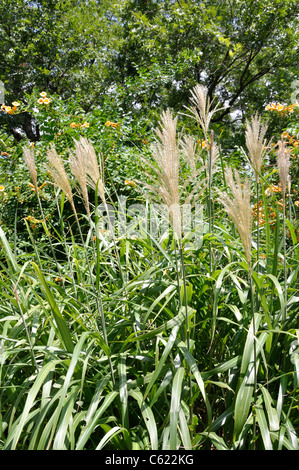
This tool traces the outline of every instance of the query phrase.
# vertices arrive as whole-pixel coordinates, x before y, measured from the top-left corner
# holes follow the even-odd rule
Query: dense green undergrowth
[[[2,449],[66,449],[70,450],[179,449],[197,450],[278,449],[298,450],[299,363],[298,296],[299,251],[296,135],[283,135],[288,146],[279,150],[291,161],[289,172],[292,177],[285,192],[277,163],[278,147],[265,154],[257,181],[246,150],[227,155],[216,147],[216,136],[203,126],[196,137],[195,173],[181,146],[179,155],[180,173],[174,188],[170,185],[177,169],[170,161],[177,149],[177,134],[171,135],[166,123],[159,134],[119,121],[101,111],[76,117],[53,99],[49,105],[42,104],[37,116],[45,132],[30,154],[35,160],[24,160],[25,144],[15,146],[6,136],[6,152],[14,157],[1,161],[0,281],[1,285],[0,328],[0,445]],[[191,224],[182,233],[176,230],[174,211],[169,231],[164,231],[160,218],[154,228],[140,221],[140,210],[152,207],[151,190],[164,187],[160,196],[187,197],[193,192],[198,198],[191,206]],[[249,176],[251,184],[249,217],[253,217],[251,231],[244,234],[251,241],[248,253],[241,226],[221,204],[221,193],[233,198],[233,210],[238,208],[237,193],[233,194],[227,171],[231,167],[237,170],[242,182],[236,189],[245,196],[245,179]],[[98,158],[100,178],[95,185],[88,185],[87,197],[69,159],[69,153],[86,156],[93,148]],[[150,145],[155,141],[168,162],[169,174],[165,175],[153,157],[156,148]],[[125,197],[129,230],[121,233],[122,215],[121,196]],[[59,178],[50,178],[60,155],[67,173],[58,173]],[[106,213],[108,206],[115,212],[115,234]],[[52,167],[48,158],[53,142],[57,152]],[[196,206],[199,210],[199,225],[192,225]],[[106,214],[106,224],[99,226],[101,213]],[[76,149],[75,141],[92,145]],[[30,161],[38,171],[36,183]],[[103,203],[103,212],[95,210]],[[244,202],[243,213],[249,208]]]

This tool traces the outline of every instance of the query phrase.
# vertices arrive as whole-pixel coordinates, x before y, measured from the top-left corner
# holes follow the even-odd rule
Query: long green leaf
[[[68,352],[73,352],[74,347],[70,332],[57,304],[53,295],[49,288],[45,278],[36,263],[32,262],[33,267],[40,281],[46,297],[52,311],[57,327],[57,331],[65,347]]]
[[[138,403],[147,429],[149,433],[151,444],[151,450],[158,450],[158,434],[157,427],[153,412],[149,405],[145,402],[144,398],[141,393],[138,389],[130,390],[130,396],[136,399]]]
[[[179,367],[174,377],[171,394],[170,418],[170,450],[176,450],[177,448],[178,419],[179,416],[181,395],[182,390],[182,386],[185,370],[183,367]]]
[[[89,422],[83,429],[78,439],[76,447],[76,450],[83,450],[85,445],[88,440],[90,436],[97,426],[99,420],[102,415],[106,410],[113,402],[119,394],[118,392],[114,391],[113,392],[109,392],[106,396],[103,403],[97,411]]]
[[[181,325],[185,317],[184,313],[184,309],[181,309],[180,313],[172,320],[175,320],[175,326],[173,327],[166,346],[164,350],[160,360],[148,385],[145,392],[144,398],[147,397],[153,385],[156,381],[160,374],[164,364],[171,351],[176,340],[177,335]],[[189,308],[188,314],[193,314],[194,310]]]
[[[128,405],[128,394],[127,383],[126,362],[126,358],[125,354],[121,353],[119,357],[118,365],[119,381],[119,393],[121,405],[122,423],[122,427],[129,429]]]
[[[48,363],[43,366],[39,372],[29,392],[25,403],[24,408],[17,426],[16,429],[13,429],[13,436],[11,448],[13,450],[15,450],[28,418],[28,415],[32,407],[35,403],[36,396],[43,385],[45,380],[48,376],[49,372],[54,369],[56,364],[60,363],[60,360],[56,360]],[[11,436],[8,436],[7,443],[11,442]]]
[[[212,418],[212,415],[210,403],[207,394],[206,395],[205,385],[199,370],[196,362],[194,358],[188,349],[185,343],[184,342],[180,342],[179,341],[178,346],[183,356],[187,362],[190,369],[191,374],[193,375],[198,385],[206,405],[209,425],[210,426]]]
[[[261,433],[265,449],[266,450],[273,450],[273,448],[271,440],[270,432],[264,410],[262,406],[262,404],[257,404],[255,407],[256,416],[257,420]]]
[[[2,242],[2,245],[4,249],[4,253],[6,256],[6,258],[12,268],[14,272],[17,272],[18,271],[18,267],[16,259],[11,249],[8,241],[4,232],[2,228],[0,226],[0,238]]]

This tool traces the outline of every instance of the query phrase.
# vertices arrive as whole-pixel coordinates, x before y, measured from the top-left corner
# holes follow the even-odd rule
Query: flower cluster
[[[28,183],[28,184],[31,188],[31,191],[35,191],[36,190],[34,185],[32,183]],[[41,186],[37,188],[39,192],[47,183],[48,182],[44,182]]]
[[[45,92],[41,92],[40,94],[40,98],[37,100],[38,104],[43,104],[48,105],[52,101],[51,98],[49,98],[47,97],[47,93]]]
[[[105,123],[105,126],[110,127],[116,128],[118,127],[120,123],[116,123],[108,121]]]
[[[1,111],[2,111],[8,114],[14,114],[14,113],[20,105],[21,104],[17,102],[13,102],[12,105],[13,106],[7,106],[3,104],[1,106]]]
[[[204,148],[209,149],[210,147],[210,146],[206,140],[202,140],[200,139],[196,142],[198,142],[202,149],[206,149]]]
[[[84,124],[72,122],[70,125],[71,128],[76,128],[76,127],[80,128],[84,127],[82,128],[87,128],[89,127],[89,123],[87,122],[82,123]]]
[[[289,113],[293,113],[295,107],[299,105],[296,103],[288,106],[280,104],[281,103],[271,103],[266,106],[265,110],[273,111],[279,113],[284,117],[285,115]]]
[[[258,210],[257,205],[256,203],[253,207],[253,211],[252,212],[253,216],[257,217],[258,213],[259,215],[259,225],[262,226],[266,223],[264,210],[262,201],[260,201]],[[276,217],[276,212],[273,210],[268,208],[268,220],[271,225],[275,223]]]
[[[282,137],[287,140],[287,145],[289,145],[292,147],[293,147],[290,152],[292,155],[292,153],[294,154],[296,148],[299,147],[299,141],[294,135],[290,136],[286,130],[284,133],[283,131]],[[293,155],[292,158],[295,158],[296,156],[297,155]]]
[[[279,186],[271,185],[270,187],[265,190],[265,195],[269,196],[269,195],[279,192],[281,192],[281,187]]]

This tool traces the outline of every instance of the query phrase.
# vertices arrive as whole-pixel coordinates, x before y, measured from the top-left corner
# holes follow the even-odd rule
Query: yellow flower
[[[74,128],[79,126],[74,122],[73,121],[70,125],[71,128]]]
[[[84,122],[82,125],[82,127],[88,128],[89,127],[89,123],[88,122]]]
[[[299,201],[295,201],[294,205],[295,204],[298,208],[299,206]]]
[[[45,92],[41,92],[40,95],[43,99],[44,98],[47,96],[47,93]]]
[[[47,105],[52,101],[51,98],[44,98],[43,102],[45,102],[43,103]]]
[[[40,104],[43,104],[44,103],[44,99],[43,98],[40,98],[36,101]]]
[[[13,102],[12,104],[15,108],[21,105],[20,104],[20,103],[17,102]]]
[[[0,192],[4,192],[5,188],[3,185],[0,185]]]

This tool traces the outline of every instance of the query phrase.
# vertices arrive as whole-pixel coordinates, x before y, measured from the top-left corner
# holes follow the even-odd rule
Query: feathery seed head
[[[64,164],[61,157],[57,152],[52,144],[47,153],[47,158],[49,163],[46,167],[52,178],[55,184],[62,189],[70,203],[75,212],[75,207],[72,194],[72,190],[69,181],[68,176],[65,170]]]
[[[80,148],[77,144],[77,141],[75,141],[75,153],[70,152],[69,160],[69,164],[71,171],[73,175],[77,180],[80,188],[84,203],[89,219],[90,219],[89,201],[87,188],[86,179],[85,166],[84,155]]]
[[[30,174],[34,185],[36,190],[37,190],[37,172],[35,163],[34,152],[32,149],[28,150],[30,149],[24,147],[23,150],[24,154],[24,158]]]
[[[283,199],[285,199],[286,189],[289,184],[289,180],[290,158],[290,150],[286,148],[286,146],[285,142],[282,138],[281,140],[278,145],[279,145],[278,151],[277,154],[277,163],[278,167],[281,186],[282,191]]]
[[[146,183],[142,183],[166,205],[171,218],[175,234],[181,239],[181,222],[179,205],[180,203],[179,176],[180,139],[177,138],[177,118],[173,116],[169,109],[161,113],[160,126],[156,129],[156,141],[151,146],[153,162],[141,157],[144,162],[153,170],[153,174],[145,174],[151,180],[150,184]]]
[[[76,154],[82,154],[82,158],[84,165],[86,176],[86,183],[95,190],[96,186],[99,194],[103,202],[105,201],[105,196],[104,185],[102,175],[102,171],[99,165],[97,156],[94,148],[92,144],[88,139],[81,137],[79,142],[75,140]]]
[[[197,144],[196,139],[191,136],[188,135],[183,137],[181,142],[181,146],[183,153],[183,155],[185,158],[193,173],[197,172],[196,171],[196,154]]]
[[[213,101],[213,99],[211,103],[208,93],[208,88],[199,84],[197,84],[191,91],[191,96],[190,100],[191,104],[191,107],[187,107],[185,108],[191,112],[191,117],[195,118],[201,127],[203,131],[206,141],[208,138],[208,132],[210,123],[213,116],[218,110],[222,109],[217,106],[213,109],[211,108]]]
[[[245,134],[246,144],[248,150],[250,162],[254,170],[256,180],[259,181],[259,175],[261,168],[262,162],[265,154],[266,140],[264,139],[268,127],[267,124],[261,124],[261,117],[256,113],[251,119],[251,121],[246,120],[246,130]]]
[[[251,264],[251,243],[252,221],[252,210],[250,202],[250,182],[247,177],[242,185],[239,174],[237,170],[234,171],[234,176],[231,168],[226,168],[225,175],[227,184],[232,194],[231,198],[227,193],[219,192],[220,196],[220,200],[229,216],[231,217],[237,228],[244,248],[246,259],[250,269]]]

